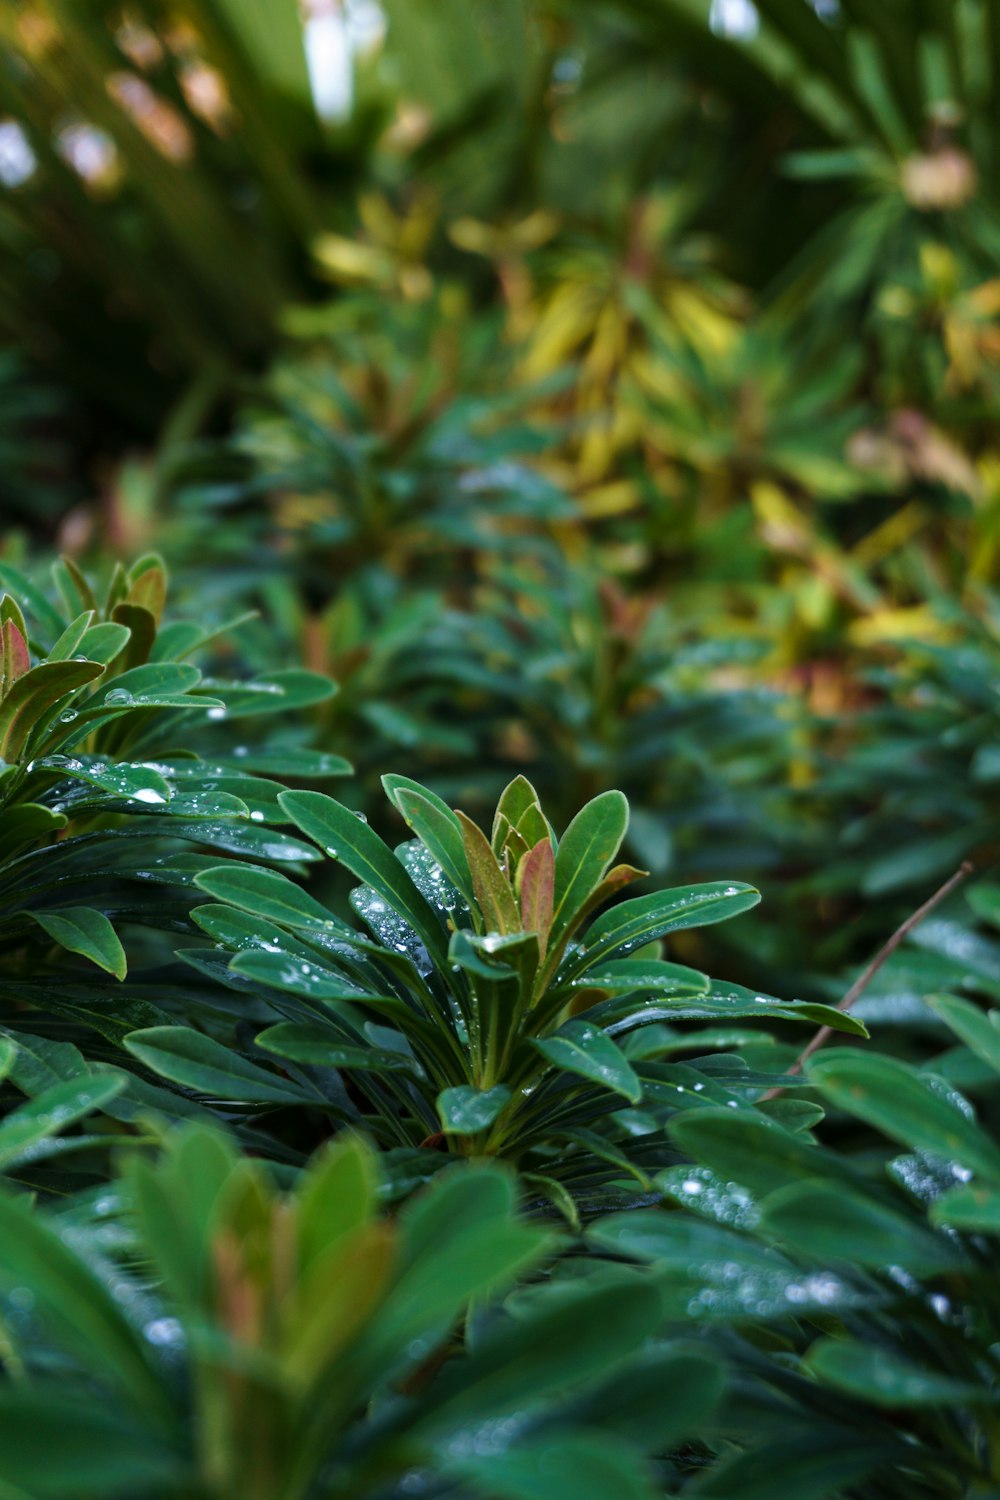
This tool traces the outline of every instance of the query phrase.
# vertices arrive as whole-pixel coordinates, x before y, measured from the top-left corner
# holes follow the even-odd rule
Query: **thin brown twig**
[[[904,939],[973,872],[974,864],[967,859],[933,895],[909,916],[894,932],[851,986],[838,1004],[837,1009],[843,1012],[849,1011],[887,960]],[[787,1071],[790,1076],[802,1073],[805,1064],[835,1033],[834,1027],[822,1026]],[[765,1102],[781,1094],[781,1086],[776,1086],[763,1095],[759,1102]]]

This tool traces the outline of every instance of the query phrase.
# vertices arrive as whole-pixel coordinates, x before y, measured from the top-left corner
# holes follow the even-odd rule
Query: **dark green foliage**
[[[354,62],[354,112],[340,125],[318,117],[298,0],[19,0],[0,16],[1,510],[0,545],[0,1500],[989,1500],[1000,1493],[995,1266],[1000,1219],[1000,966],[998,645],[1000,281],[995,128],[999,30],[985,1],[812,4],[802,0],[385,0],[385,38]],[[41,540],[67,554],[44,575],[30,559]],[[324,788],[357,765],[342,802]]]
[[[505,1316],[502,1299],[516,1277],[535,1273],[553,1246],[546,1233],[516,1221],[513,1181],[492,1166],[444,1175],[393,1221],[378,1215],[378,1159],[362,1140],[346,1136],[316,1156],[288,1193],[221,1133],[191,1126],[168,1137],[156,1161],[132,1154],[111,1187],[113,1213],[62,1209],[42,1215],[10,1196],[0,1199],[0,1279],[7,1354],[20,1376],[0,1389],[0,1462],[6,1482],[38,1497],[259,1497],[270,1500],[332,1495],[458,1494],[532,1500],[543,1472],[548,1495],[605,1500],[650,1500],[655,1492],[640,1455],[669,1434],[631,1431],[614,1393],[613,1380],[650,1362],[641,1349],[658,1317],[657,1290],[626,1272],[567,1298],[543,1295],[526,1327]],[[655,1370],[665,1387],[693,1380],[701,1396],[699,1417],[719,1395],[718,1367],[711,1357],[659,1345]],[[455,1324],[473,1306],[478,1307],[475,1338],[455,1337]],[[668,1433],[678,1439],[696,1415],[683,1401]]]
[[[158,1074],[199,1094],[232,1100],[234,1106],[298,1101],[316,1107],[324,1095],[324,1069],[342,1073],[363,1103],[359,1120],[396,1153],[405,1180],[434,1171],[442,1159],[413,1149],[433,1145],[464,1156],[499,1156],[516,1163],[534,1187],[576,1221],[575,1195],[592,1206],[601,1185],[632,1177],[646,1190],[657,1160],[657,1126],[679,1103],[749,1105],[762,1083],[725,1052],[691,1064],[671,1062],[673,1055],[726,1045],[727,1027],[745,1019],[799,1020],[858,1032],[858,1023],[826,1006],[776,1000],[657,957],[659,939],[740,913],[759,899],[752,887],[717,883],[655,893],[618,903],[591,921],[591,914],[644,872],[614,862],[627,829],[628,809],[622,794],[609,791],[583,808],[557,843],[532,786],[521,777],[499,799],[491,840],[470,820],[413,780],[386,777],[388,796],[418,837],[393,852],[349,809],[318,792],[284,792],[280,803],[300,831],[363,882],[350,898],[371,936],[347,926],[279,873],[236,864],[197,873],[195,887],[224,903],[195,908],[194,921],[233,955],[227,980],[246,994],[251,983],[279,1021],[256,1034],[253,1064],[233,1058],[220,1043],[174,1026],[133,1032],[127,1049]],[[304,1088],[264,1068],[268,1057],[300,1065]],[[664,1030],[692,1021],[714,1021],[718,1034]]]

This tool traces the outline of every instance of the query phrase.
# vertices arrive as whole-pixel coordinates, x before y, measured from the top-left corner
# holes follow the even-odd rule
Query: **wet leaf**
[[[1000,1394],[979,1383],[968,1382],[920,1367],[897,1352],[848,1339],[827,1338],[819,1341],[809,1351],[807,1363],[814,1376],[826,1384],[880,1407],[889,1408],[931,1406],[951,1407],[970,1402],[977,1404],[1000,1401]]]
[[[437,1111],[446,1134],[461,1135],[475,1134],[490,1127],[498,1117],[511,1099],[511,1090],[504,1085],[498,1085],[486,1090],[480,1090],[470,1086],[459,1086],[446,1089],[437,1098]]]
[[[986,1177],[990,1182],[1000,1182],[1000,1149],[975,1123],[970,1106],[952,1090],[898,1060],[884,1056],[837,1049],[815,1059],[807,1066],[807,1076],[830,1100],[909,1147],[953,1157],[969,1169]]]
[[[557,1067],[586,1078],[618,1093],[634,1104],[642,1098],[642,1084],[632,1065],[612,1040],[599,1028],[584,1020],[569,1020],[553,1036],[532,1039],[532,1046]]]

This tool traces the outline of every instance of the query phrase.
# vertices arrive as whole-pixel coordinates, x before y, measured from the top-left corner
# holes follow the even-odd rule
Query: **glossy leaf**
[[[584,1020],[567,1021],[552,1037],[532,1038],[532,1045],[556,1066],[600,1084],[634,1103],[642,1098],[642,1084],[630,1063],[613,1041],[599,1028]]]
[[[251,1103],[315,1103],[316,1099],[302,1088],[245,1059],[231,1049],[188,1028],[175,1026],[160,1026],[132,1032],[125,1039],[125,1046],[130,1053],[157,1074],[205,1096]]]
[[[28,914],[53,940],[68,951],[79,954],[122,981],[127,971],[127,959],[119,938],[107,917],[101,912],[90,907],[76,906],[57,910],[33,911]]]
[[[623,956],[671,932],[725,920],[740,914],[758,903],[761,895],[752,887],[735,883],[712,883],[676,890],[659,892],[620,903],[596,919],[588,931],[586,962],[579,966],[589,968],[598,962],[618,955]]]
[[[814,1059],[808,1066],[808,1076],[831,1101],[908,1146],[954,1157],[972,1171],[983,1174],[989,1181],[1000,1182],[1000,1148],[973,1122],[970,1109],[954,1092],[897,1060],[884,1056],[839,1050]]]
[[[342,863],[368,885],[417,931],[430,950],[444,956],[443,934],[433,910],[416,889],[402,865],[379,838],[349,810],[323,794],[310,792],[285,792],[279,799],[282,807],[299,828],[331,857]]]
[[[982,1385],[943,1375],[933,1370],[921,1368],[896,1352],[860,1343],[852,1339],[822,1339],[809,1351],[808,1364],[815,1377],[824,1383],[877,1406],[891,1409],[919,1406],[952,1406],[965,1402],[1000,1401],[1000,1393],[988,1394]]]
[[[560,841],[555,860],[555,881],[552,929],[555,937],[572,925],[577,914],[600,884],[619,849],[627,831],[629,814],[628,803],[622,792],[609,791],[592,800],[574,818]]]
[[[458,1086],[444,1090],[437,1098],[437,1110],[444,1132],[454,1135],[472,1135],[489,1128],[501,1114],[511,1098],[511,1090],[502,1084],[486,1090],[480,1090],[470,1086]]]

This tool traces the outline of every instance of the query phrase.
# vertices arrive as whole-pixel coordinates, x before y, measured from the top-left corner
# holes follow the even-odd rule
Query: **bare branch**
[[[849,1011],[890,956],[911,932],[959,886],[974,870],[973,862],[966,860],[937,891],[902,923],[882,947],[839,1002],[837,1009],[844,1012]],[[832,1027],[822,1026],[787,1071],[790,1075],[801,1074],[805,1063],[836,1033]],[[776,1086],[763,1095],[760,1103],[769,1100],[781,1094],[781,1086]]]

